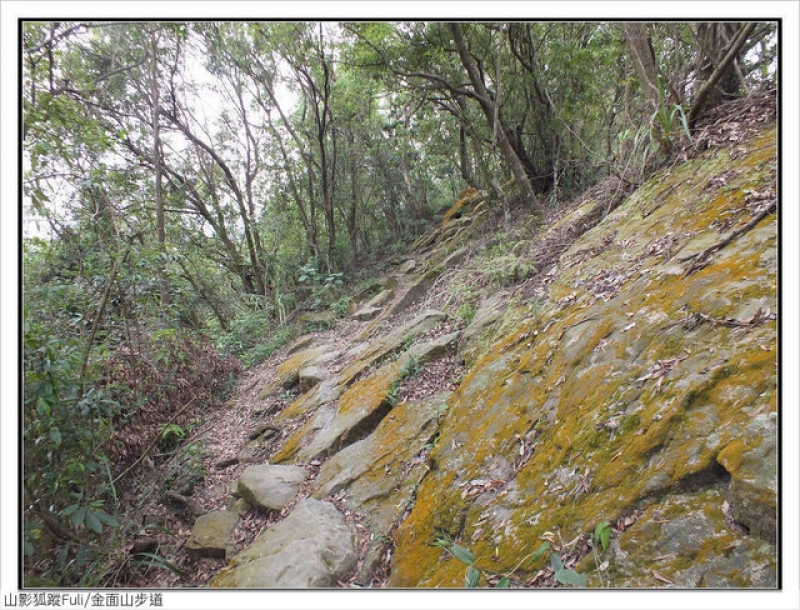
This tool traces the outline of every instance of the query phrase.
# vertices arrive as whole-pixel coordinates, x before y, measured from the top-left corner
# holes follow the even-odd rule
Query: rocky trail
[[[737,130],[722,122],[707,126],[706,151],[695,151],[636,188],[618,177],[608,178],[553,218],[527,220],[528,212],[518,209],[511,229],[499,233],[499,215],[476,190],[465,191],[440,222],[423,235],[383,278],[355,297],[351,315],[337,319],[329,311],[306,316],[306,333],[242,376],[230,399],[191,431],[172,460],[138,480],[138,506],[128,507],[142,527],[127,551],[155,553],[164,560],[135,585],[170,587],[312,588],[331,587],[454,587],[469,586],[553,587],[558,586],[769,588],[776,586],[777,426],[777,331],[776,132],[769,112],[736,109]],[[543,542],[555,559],[539,558]],[[606,539],[592,536],[605,523]]]
[[[188,495],[171,492],[151,499],[137,511],[142,524],[155,523],[156,528],[144,528],[130,550],[159,551],[176,570],[153,570],[152,587],[203,586],[225,567],[226,558],[250,546],[258,535],[290,515],[299,504],[314,512],[298,524],[322,523],[320,536],[327,530],[326,512],[316,513],[320,502],[305,502],[317,488],[317,479],[329,457],[323,454],[298,466],[266,466],[296,430],[309,420],[307,416],[275,418],[302,395],[350,369],[348,384],[366,376],[374,366],[415,339],[427,346],[416,354],[416,367],[433,353],[435,359],[395,386],[393,400],[399,407],[412,400],[416,405],[437,395],[440,400],[455,388],[464,371],[453,350],[459,330],[439,312],[422,312],[408,295],[415,285],[411,272],[417,264],[410,258],[372,289],[376,296],[364,299],[351,315],[340,319],[328,315],[308,314],[306,323],[312,330],[278,351],[260,365],[242,375],[232,395],[184,444],[202,444],[204,481]],[[377,546],[360,513],[348,509],[334,493],[326,498],[352,528],[345,530],[347,538],[353,527],[357,538],[354,561],[347,562],[348,581],[290,582],[289,587],[345,585],[383,586],[387,577],[391,546],[385,537]],[[172,471],[181,471],[185,455],[178,455],[151,478],[157,480]],[[372,344],[372,351],[364,362],[357,362],[358,356]],[[399,330],[384,343],[385,328]],[[177,545],[163,530],[177,534]],[[273,487],[262,481],[278,481]],[[425,457],[415,456],[420,465]]]

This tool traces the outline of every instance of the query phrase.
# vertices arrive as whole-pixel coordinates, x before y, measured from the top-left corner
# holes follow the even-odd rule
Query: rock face
[[[391,316],[423,300],[445,266],[470,265],[463,239],[486,210],[477,193],[465,193],[441,225],[416,241],[415,264],[390,301],[381,296],[382,312],[341,352],[304,343],[280,366],[269,392],[299,385],[304,393],[273,417],[281,442],[269,465],[248,467],[236,488],[248,503],[279,511],[294,499],[303,481],[312,494],[235,558],[211,584],[228,587],[330,587],[345,579],[365,585],[392,542],[390,587],[462,587],[466,567],[460,560],[443,561],[440,541],[449,538],[469,549],[483,572],[481,583],[512,572],[515,587],[536,580],[548,561],[523,562],[547,538],[564,549],[584,549],[570,564],[592,587],[769,588],[776,587],[777,475],[777,242],[775,214],[757,215],[774,197],[776,134],[774,127],[732,151],[714,150],[652,178],[618,206],[589,197],[545,232],[561,249],[546,260],[547,269],[537,271],[534,302],[486,294],[470,325],[459,334],[443,311],[427,310],[393,330],[386,330]],[[398,388],[411,369],[451,357],[456,348],[469,368],[464,377],[422,400],[398,401]],[[590,547],[591,533],[604,521],[612,526],[608,548]],[[335,507],[357,518],[362,533],[378,543],[356,545],[355,529]],[[446,385],[447,380],[432,373],[424,383]]]
[[[267,588],[298,589],[333,587],[354,569],[357,561],[355,530],[331,504],[313,499],[306,499],[299,503],[288,517],[260,535],[252,545],[234,557],[232,565],[235,569],[224,572],[213,579],[211,585],[218,587]]]
[[[734,157],[722,150],[700,157],[650,181],[561,256],[543,311],[500,339],[477,361],[451,399],[432,458],[437,467],[423,481],[410,516],[398,529],[390,586],[462,586],[463,568],[440,560],[438,550],[429,545],[442,533],[468,541],[475,557],[497,556],[497,574],[514,569],[519,559],[536,547],[544,532],[559,530],[565,541],[592,530],[601,521],[619,522],[643,511],[642,522],[622,529],[616,538],[617,557],[609,557],[608,586],[666,586],[652,576],[654,570],[679,586],[772,586],[775,581],[776,456],[777,416],[775,216],[771,215],[691,269],[691,256],[720,241],[719,220],[729,216],[742,226],[751,214],[743,204],[774,181],[775,131],[767,131]],[[497,480],[486,493],[463,494],[473,480]],[[639,553],[633,551],[642,539],[652,543]],[[719,176],[733,177],[721,192]]]
[[[251,504],[264,509],[278,511],[284,508],[288,502],[292,500],[306,476],[306,470],[300,467],[276,465],[258,465],[249,467],[244,471],[238,482],[237,490],[241,497]]]
[[[321,498],[345,491],[344,501],[347,506],[366,515],[372,531],[387,535],[393,522],[401,512],[397,505],[403,507],[411,499],[414,487],[427,470],[427,463],[419,456],[434,437],[448,394],[440,393],[421,401],[411,401],[398,406],[382,421],[373,434],[362,440],[348,446],[325,463],[317,478],[314,497]]]
[[[300,378],[300,371],[309,367],[320,366],[336,358],[339,354],[328,346],[322,346],[298,352],[281,364],[272,382],[262,391],[261,396],[263,398],[279,393],[283,390],[289,389],[299,384]]]
[[[500,294],[489,297],[483,302],[477,310],[471,322],[464,332],[459,348],[459,357],[470,367],[476,361],[477,357],[485,351],[491,343],[499,323],[502,319],[507,306],[508,295]]]

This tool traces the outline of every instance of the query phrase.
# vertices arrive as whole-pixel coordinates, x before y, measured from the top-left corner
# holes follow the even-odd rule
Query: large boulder
[[[300,589],[334,587],[355,569],[357,560],[356,539],[355,529],[330,503],[308,498],[298,503],[289,516],[260,535],[252,545],[234,557],[228,569],[211,580],[211,586],[218,587]]]

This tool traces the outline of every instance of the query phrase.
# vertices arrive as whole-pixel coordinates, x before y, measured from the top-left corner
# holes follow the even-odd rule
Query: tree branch
[[[747,39],[756,27],[755,22],[750,22],[740,31],[738,35],[731,44],[728,50],[711,75],[698,92],[688,117],[688,123],[691,130],[695,122],[702,112],[707,98],[714,89],[731,62],[735,59],[745,43]]]

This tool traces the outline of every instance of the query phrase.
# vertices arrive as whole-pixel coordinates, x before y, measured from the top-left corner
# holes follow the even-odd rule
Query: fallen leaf
[[[658,580],[667,584],[674,584],[674,581],[670,579],[658,571],[654,569],[652,571],[652,575]]]

